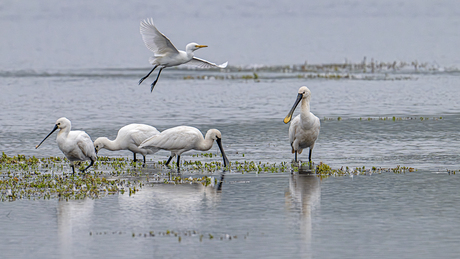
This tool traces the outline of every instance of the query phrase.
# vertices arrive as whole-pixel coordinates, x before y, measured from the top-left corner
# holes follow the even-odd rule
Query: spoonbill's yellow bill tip
[[[285,116],[284,122],[285,124],[289,123],[290,119],[291,121],[291,116],[287,116],[286,118]]]
[[[38,147],[38,145],[36,145],[35,148],[36,150]]]

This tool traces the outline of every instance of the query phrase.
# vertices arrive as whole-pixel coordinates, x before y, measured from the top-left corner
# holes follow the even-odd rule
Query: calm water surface
[[[196,126],[203,132],[215,127],[221,131],[226,152],[231,161],[289,162],[293,158],[288,141],[288,127],[282,121],[294,103],[299,86],[307,85],[312,92],[311,110],[321,119],[321,132],[313,153],[313,161],[325,163],[336,169],[341,167],[392,168],[398,165],[416,168],[416,172],[401,174],[390,173],[321,179],[313,176],[231,172],[226,177],[221,191],[199,185],[176,185],[148,184],[133,196],[119,194],[95,200],[63,201],[57,200],[37,201],[23,200],[0,203],[0,249],[4,258],[97,258],[106,257],[171,258],[175,257],[296,258],[458,258],[460,236],[458,176],[446,172],[460,169],[458,162],[460,114],[460,71],[458,26],[460,21],[458,1],[376,1],[340,3],[333,1],[279,1],[270,5],[240,1],[225,5],[201,1],[189,7],[187,2],[103,2],[79,1],[65,6],[59,1],[23,5],[15,0],[0,3],[0,66],[0,151],[12,156],[18,154],[41,157],[62,155],[53,137],[37,150],[33,149],[52,128],[57,118],[64,116],[71,120],[73,129],[84,130],[94,139],[104,136],[114,139],[118,129],[130,123],[147,123],[162,130],[179,125]],[[159,28],[180,48],[191,40],[211,46],[195,54],[218,63],[230,61],[230,69],[222,71],[165,70],[153,93],[149,93],[151,78],[139,87],[137,81],[149,71],[147,60],[150,54],[143,44],[138,31],[139,20],[153,16]],[[327,79],[324,71],[300,71],[281,70],[274,65],[320,64],[351,62],[359,64],[366,55],[366,61],[408,62],[404,69],[371,71],[328,71],[334,75],[353,75],[353,79]],[[253,76],[253,69],[262,65],[270,68],[257,72],[260,80],[246,79],[241,76]],[[130,152],[101,151],[100,155],[131,157]],[[149,164],[168,158],[167,151],[149,157]],[[425,68],[413,69],[412,61],[428,64]],[[185,80],[186,76],[207,78]],[[183,154],[186,160],[194,153]]]

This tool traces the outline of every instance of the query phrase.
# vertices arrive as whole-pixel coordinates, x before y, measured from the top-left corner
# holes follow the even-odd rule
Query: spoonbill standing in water
[[[112,151],[123,150],[128,150],[133,152],[135,162],[137,161],[136,154],[137,153],[143,154],[143,159],[144,165],[146,162],[146,155],[156,153],[151,149],[147,149],[139,148],[139,146],[143,141],[152,136],[156,135],[160,133],[155,127],[143,124],[130,124],[121,128],[118,132],[116,139],[112,141],[105,137],[99,137],[94,141],[94,145],[97,153],[104,148]]]
[[[56,139],[58,144],[59,149],[61,150],[70,162],[72,168],[72,172],[75,173],[75,163],[79,161],[84,161],[89,160],[91,161],[88,167],[85,168],[82,172],[86,171],[90,167],[92,166],[97,159],[96,152],[92,141],[90,137],[86,132],[82,131],[71,131],[71,122],[67,118],[63,117],[56,121],[54,129],[35,147],[36,149],[53,133],[58,129],[60,129]]]
[[[229,163],[222,146],[221,140],[222,136],[220,131],[216,129],[211,129],[207,131],[205,138],[204,139],[202,134],[197,128],[186,126],[179,126],[162,131],[160,134],[151,137],[143,142],[139,147],[142,148],[146,148],[161,149],[171,151],[171,155],[167,161],[166,165],[168,165],[173,157],[177,155],[177,165],[179,169],[180,155],[185,152],[194,149],[192,150],[208,151],[212,146],[215,139],[222,154],[224,167],[226,167]]]
[[[301,102],[301,109],[300,114],[295,117],[292,121],[289,128],[289,139],[292,149],[292,153],[295,153],[295,162],[297,162],[297,154],[301,154],[303,150],[308,147],[309,149],[309,163],[311,160],[312,150],[320,132],[320,122],[319,118],[310,112],[310,108],[311,92],[306,86],[302,86],[298,91],[297,98],[292,108],[287,116],[285,117],[284,122],[286,124],[291,121],[292,116],[298,104]]]
[[[201,48],[208,47],[205,45],[200,45],[194,42],[186,45],[185,51],[179,50],[173,45],[169,39],[156,28],[153,22],[153,19],[148,19],[141,22],[140,27],[140,32],[146,47],[155,54],[148,60],[154,67],[147,75],[140,79],[139,86],[157,67],[161,67],[155,80],[151,85],[151,93],[156,84],[163,69],[167,67],[177,66],[182,64],[186,64],[192,66],[200,68],[225,68],[229,62],[226,62],[220,65],[198,58],[194,57],[194,51]]]

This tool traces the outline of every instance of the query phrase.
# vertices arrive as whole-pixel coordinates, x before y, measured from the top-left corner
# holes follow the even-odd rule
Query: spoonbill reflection
[[[54,129],[35,147],[36,149],[53,133],[58,129],[60,129],[56,139],[58,144],[59,149],[60,149],[71,163],[72,172],[75,173],[75,163],[79,161],[84,161],[89,160],[91,161],[88,167],[85,168],[82,172],[86,171],[90,167],[93,165],[97,158],[94,146],[92,141],[90,137],[86,132],[82,131],[71,131],[71,122],[67,118],[63,117],[56,121]]]
[[[308,147],[309,149],[309,163],[311,160],[312,150],[317,139],[320,131],[320,122],[319,118],[310,112],[310,108],[311,92],[306,86],[302,86],[298,91],[298,95],[296,100],[293,106],[287,116],[285,117],[284,122],[286,124],[291,121],[292,116],[298,104],[301,102],[301,109],[300,114],[295,117],[292,121],[289,128],[289,139],[292,149],[292,153],[295,153],[295,162],[297,162],[297,154],[301,154],[303,150]]]
[[[194,42],[186,45],[185,51],[179,50],[173,45],[169,39],[156,28],[153,22],[153,19],[148,19],[141,22],[140,27],[140,32],[146,47],[155,54],[148,60],[154,67],[147,75],[140,79],[139,86],[157,67],[161,67],[155,80],[151,85],[151,93],[156,84],[163,69],[167,67],[177,66],[186,63],[188,65],[200,68],[225,68],[229,62],[226,62],[220,65],[198,58],[194,57],[194,51],[201,48],[208,47],[205,45],[200,45]]]
[[[104,148],[112,151],[123,150],[128,150],[133,152],[135,162],[137,161],[136,154],[137,153],[143,154],[143,159],[144,165],[146,162],[146,155],[156,153],[150,149],[143,149],[138,147],[143,141],[152,136],[156,135],[160,133],[155,127],[143,124],[130,124],[121,128],[118,132],[117,136],[115,140],[110,140],[106,137],[99,137],[94,141],[94,145],[97,153]]]
[[[186,126],[179,126],[165,130],[159,134],[151,137],[143,142],[138,148],[146,148],[161,149],[171,151],[171,155],[167,161],[166,165],[168,165],[172,158],[177,155],[177,165],[179,169],[180,155],[185,152],[194,149],[192,150],[208,151],[212,146],[215,139],[222,154],[224,167],[226,167],[229,163],[221,143],[221,132],[216,129],[211,129],[207,131],[205,138],[204,139],[202,134],[197,128]]]

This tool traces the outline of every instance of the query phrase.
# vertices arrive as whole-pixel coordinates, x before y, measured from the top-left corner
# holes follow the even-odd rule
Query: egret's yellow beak
[[[207,45],[196,45],[196,48],[200,48],[209,47]]]

